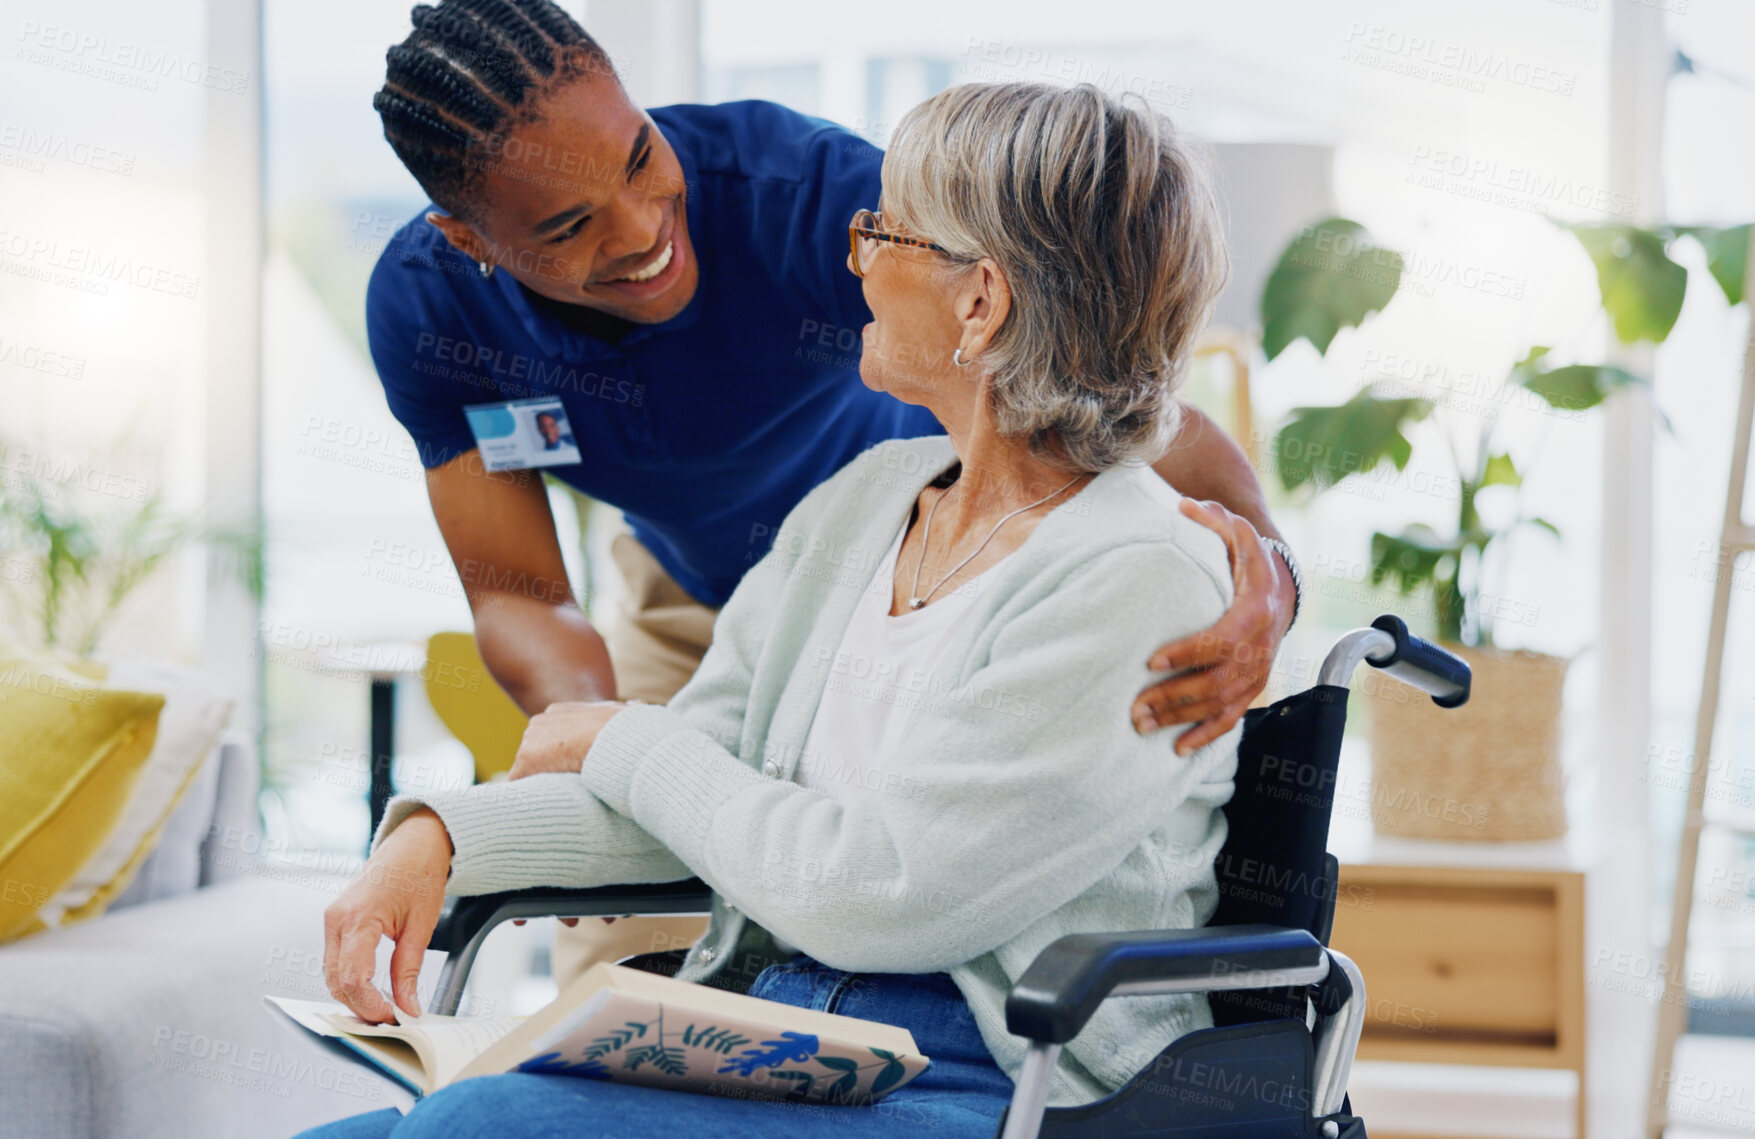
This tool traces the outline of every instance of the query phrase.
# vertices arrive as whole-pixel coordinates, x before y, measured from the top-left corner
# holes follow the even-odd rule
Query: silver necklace
[[[1011,512],[1002,517],[979,546],[948,573],[923,596],[919,594],[920,574],[929,545],[932,520],[938,506],[949,494],[949,490],[935,501],[929,509],[923,529],[922,551],[914,571],[908,606],[910,610],[917,610],[925,605],[939,589],[985,549],[1004,524],[1012,518],[1047,502],[1061,494],[1085,475],[1080,474],[1057,490],[1034,502]]]

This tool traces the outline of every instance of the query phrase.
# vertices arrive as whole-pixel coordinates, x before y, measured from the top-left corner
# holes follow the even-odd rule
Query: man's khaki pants
[[[601,627],[615,672],[619,698],[665,704],[692,676],[709,646],[717,610],[698,602],[673,580],[655,557],[624,526],[611,540],[611,555],[628,589],[622,607]],[[562,988],[595,963],[616,961],[629,956],[688,948],[705,932],[705,917],[635,917],[608,923],[587,918],[574,927],[557,925],[551,957],[554,980]]]

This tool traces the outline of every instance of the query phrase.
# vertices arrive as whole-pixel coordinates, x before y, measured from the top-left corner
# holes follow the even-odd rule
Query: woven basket
[[[1368,707],[1373,765],[1370,812],[1377,833],[1408,837],[1498,841],[1554,839],[1567,833],[1559,743],[1562,690],[1569,660],[1542,654],[1446,646],[1466,659],[1474,673],[1470,701],[1460,709],[1440,709],[1424,694],[1381,673],[1368,673],[1377,683],[1360,686]]]

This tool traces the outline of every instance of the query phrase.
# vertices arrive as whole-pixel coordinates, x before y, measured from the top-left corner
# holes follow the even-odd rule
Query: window
[[[202,4],[172,0],[148,8],[108,0],[73,8],[35,0],[8,6],[0,25],[9,46],[0,86],[0,201],[0,444],[9,445],[0,472],[8,492],[31,482],[48,485],[52,500],[100,519],[134,511],[154,496],[180,515],[201,511],[202,422],[206,301],[223,284],[206,278],[202,128],[205,99],[243,90],[260,79],[237,61],[207,58]],[[139,587],[102,646],[107,652],[193,659],[200,653],[200,556],[191,550]],[[0,586],[28,571],[6,551],[0,551]],[[0,613],[0,620],[36,628],[40,613]]]
[[[369,709],[365,673],[420,659],[419,648],[431,633],[473,628],[467,603],[428,504],[422,468],[411,439],[390,414],[367,351],[363,304],[369,274],[395,233],[428,203],[385,141],[370,100],[384,81],[384,52],[409,34],[406,6],[364,8],[336,0],[270,0],[266,8],[268,249],[264,298],[264,510],[269,537],[269,590],[264,613],[266,669],[265,811],[271,850],[338,872],[363,853],[368,837]],[[468,785],[472,777],[469,755],[429,711],[415,676],[400,682],[396,747],[399,787]],[[555,510],[565,549],[573,547],[572,506],[563,500]]]

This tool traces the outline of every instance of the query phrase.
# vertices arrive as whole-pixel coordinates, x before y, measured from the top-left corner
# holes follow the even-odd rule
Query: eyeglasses
[[[849,227],[850,251],[850,263],[856,276],[863,278],[868,271],[881,242],[925,249],[948,255],[948,251],[934,243],[884,230],[881,214],[867,209],[862,209],[856,212]]]

